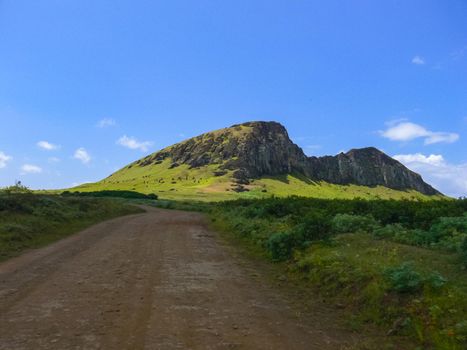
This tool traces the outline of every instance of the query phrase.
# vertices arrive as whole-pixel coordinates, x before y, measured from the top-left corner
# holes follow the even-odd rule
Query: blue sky
[[[128,163],[160,148],[207,131],[250,120],[276,120],[286,126],[292,139],[310,155],[332,154],[358,147],[375,146],[396,157],[444,192],[454,196],[467,195],[467,11],[467,2],[461,0],[441,1],[228,1],[182,1],[0,0],[0,186],[8,185],[19,179],[32,188],[64,188],[76,183],[99,180]]]

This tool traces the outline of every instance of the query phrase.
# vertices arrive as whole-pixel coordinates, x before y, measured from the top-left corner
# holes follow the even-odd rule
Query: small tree
[[[18,180],[16,180],[14,185],[3,188],[2,191],[3,192],[6,194],[25,193],[31,193],[31,191],[29,188],[22,184],[22,182]]]

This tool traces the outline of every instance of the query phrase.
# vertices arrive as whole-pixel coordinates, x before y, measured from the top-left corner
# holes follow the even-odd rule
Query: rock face
[[[379,185],[398,190],[415,190],[428,195],[440,194],[435,189],[423,181],[420,175],[411,171],[399,162],[373,147],[352,150],[346,153],[341,153],[335,156],[313,157],[307,157],[301,149],[291,141],[286,130],[281,124],[274,122],[248,122],[208,133],[195,137],[150,155],[138,161],[134,165],[144,166],[160,163],[169,157],[171,160],[171,167],[176,167],[182,164],[188,164],[192,169],[208,165],[217,165],[219,174],[231,169],[238,183],[248,183],[249,179],[268,175],[301,174],[312,180],[321,180],[336,184],[354,184],[368,186],[375,186]]]
[[[440,193],[428,184],[424,182],[421,176],[407,168],[399,162],[373,147],[359,149],[353,149],[346,153],[341,153],[336,156],[314,157],[308,158],[310,177],[336,184],[355,184],[373,187],[380,185],[393,189],[402,190],[412,189],[427,195],[434,195]]]

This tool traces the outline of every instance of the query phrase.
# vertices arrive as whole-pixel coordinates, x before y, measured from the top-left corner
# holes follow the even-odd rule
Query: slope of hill
[[[250,122],[207,133],[192,138],[149,155],[128,165],[103,180],[96,183],[82,185],[73,189],[81,191],[102,190],[132,190],[144,193],[156,192],[163,198],[181,198],[213,200],[243,197],[255,198],[273,195],[298,195],[322,198],[427,198],[431,196],[439,197],[440,193],[423,181],[421,177],[390,157],[375,148],[356,149],[335,156],[315,157],[307,157],[301,149],[290,140],[286,130],[281,124],[274,122]]]

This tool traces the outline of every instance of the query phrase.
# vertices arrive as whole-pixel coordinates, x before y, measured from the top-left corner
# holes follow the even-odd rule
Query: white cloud
[[[100,128],[111,127],[116,125],[116,121],[114,119],[110,118],[104,118],[99,121],[96,126]]]
[[[437,155],[433,154],[429,155],[424,155],[420,153],[413,154],[407,154],[395,155],[394,158],[402,163],[412,170],[422,175],[425,180],[443,193],[454,197],[467,196],[467,163],[462,164],[452,164],[446,161],[442,155]]]
[[[409,141],[413,139],[421,137],[425,137],[428,135],[428,131],[423,127],[419,125],[409,122],[401,122],[392,125],[394,126],[389,127],[386,131],[382,132],[382,136],[394,141]]]
[[[12,157],[5,154],[4,152],[0,151],[0,168],[5,168],[7,164],[7,162],[11,160],[12,158]]]
[[[413,57],[411,62],[414,64],[419,65],[424,65],[425,63],[425,62],[424,58],[420,57],[421,56],[417,56],[419,55]]]
[[[452,143],[456,142],[459,138],[459,134],[455,133],[441,132],[435,132],[428,136],[424,141],[426,145],[438,143],[444,142],[442,143]]]
[[[436,165],[441,165],[445,163],[444,157],[442,155],[438,155],[432,154],[428,156],[426,156],[420,153],[414,153],[416,154],[395,155],[394,158],[395,159],[405,164],[415,163],[419,163],[433,165],[438,166]]]
[[[428,130],[424,127],[420,125],[411,122],[405,121],[401,121],[394,123],[390,123],[388,129],[384,131],[380,131],[380,135],[393,141],[410,141],[419,138],[423,138],[425,145],[427,145],[444,142],[445,143],[452,143],[458,140],[460,136],[456,133],[444,132],[435,132]]]
[[[43,169],[38,166],[30,164],[23,164],[21,168],[21,173],[22,175],[29,174],[41,173]]]
[[[117,144],[126,147],[130,149],[138,149],[144,152],[148,151],[148,149],[153,143],[149,141],[145,141],[139,142],[136,138],[132,137],[129,137],[125,135],[121,137],[121,138],[117,140]]]
[[[91,161],[91,157],[85,149],[86,148],[81,147],[76,150],[73,157],[74,158],[81,161],[84,164],[86,164],[90,162]]]
[[[39,141],[37,144],[37,146],[45,150],[52,151],[50,150],[55,150],[61,147],[58,145],[53,144],[46,141]]]

